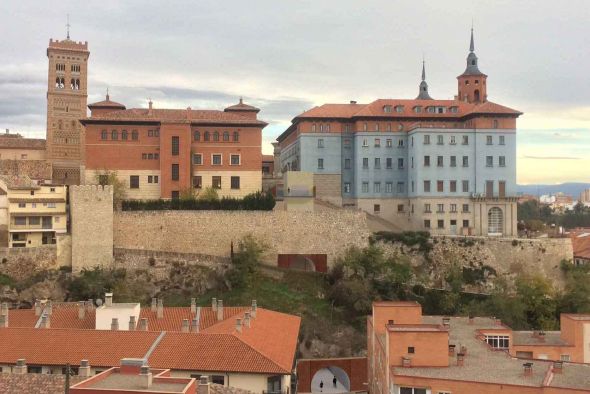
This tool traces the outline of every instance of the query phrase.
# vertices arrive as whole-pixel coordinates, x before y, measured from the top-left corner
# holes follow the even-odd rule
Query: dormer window
[[[402,105],[399,105],[395,106],[395,112],[400,113],[402,113],[404,111],[404,107]]]
[[[445,107],[437,107],[437,113],[441,114],[445,112]]]
[[[421,113],[422,111],[422,107],[420,106],[416,106],[413,108],[415,113]]]
[[[449,108],[450,112],[452,113],[456,113],[458,112],[458,108],[457,106],[453,106]]]
[[[469,80],[465,80],[465,85],[469,85]]]
[[[428,113],[434,113],[436,112],[436,108],[432,106],[430,106],[426,108]]]
[[[383,107],[383,111],[386,113],[391,113],[392,111],[392,106],[390,105],[386,105]]]

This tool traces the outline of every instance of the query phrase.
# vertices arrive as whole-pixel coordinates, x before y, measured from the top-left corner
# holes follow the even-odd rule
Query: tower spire
[[[473,22],[472,24],[471,30],[470,47],[470,52],[474,52],[474,41],[473,26]]]
[[[422,70],[421,81],[419,87],[419,93],[416,99],[425,100],[432,100],[428,92],[428,85],[426,81],[425,62],[424,57],[423,55],[422,66]]]
[[[67,15],[67,25],[66,23],[67,31],[67,38],[69,41],[70,37],[70,25],[71,27],[69,20],[69,12]]]
[[[422,81],[425,81],[426,77],[425,70],[425,61],[423,57],[422,64]]]

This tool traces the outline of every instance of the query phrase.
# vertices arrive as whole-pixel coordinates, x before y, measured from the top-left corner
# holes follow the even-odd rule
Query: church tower
[[[428,85],[426,81],[425,67],[425,63],[423,59],[422,70],[422,77],[421,82],[419,86],[419,94],[416,98],[416,99],[427,100],[432,100],[432,96],[431,98],[428,91]]]
[[[481,103],[487,101],[487,76],[478,69],[478,59],[474,51],[474,44],[473,27],[471,30],[470,51],[467,57],[467,65],[463,74],[457,77],[458,81],[458,100],[465,101],[471,103]]]
[[[70,39],[68,23],[68,31],[67,38],[61,41],[50,39],[47,50],[48,64],[47,121],[46,139],[47,153],[47,159],[52,163],[53,171],[52,178],[54,184],[79,184],[84,160],[84,127],[79,123],[79,119],[86,117],[87,95],[87,76],[89,52],[88,47],[88,42],[76,42]]]

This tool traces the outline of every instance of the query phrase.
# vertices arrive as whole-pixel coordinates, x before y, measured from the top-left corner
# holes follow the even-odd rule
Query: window
[[[398,148],[403,148],[404,146],[404,141],[403,139],[399,139],[398,142]]]
[[[431,205],[430,203],[426,203],[425,205],[424,203],[424,212],[427,213],[431,213]]]
[[[392,111],[392,106],[390,105],[385,105],[383,108],[384,112],[387,113],[391,113]]]
[[[128,131],[126,130],[122,130],[121,135],[121,140],[128,140]]]
[[[312,132],[316,132],[316,124],[312,124],[311,130]]]
[[[468,213],[469,211],[469,204],[463,204],[462,207],[462,212],[464,213]]]
[[[56,203],[54,202],[49,202],[51,203],[47,203],[47,207],[50,208],[56,208]]]
[[[41,218],[37,216],[38,217],[29,217],[29,225],[39,225],[41,222]],[[60,218],[59,217],[55,217],[56,221]]]
[[[349,183],[344,183],[344,193],[350,193],[351,189],[351,184]]]
[[[423,143],[426,145],[430,144],[430,135],[424,135]]]
[[[463,180],[462,183],[462,192],[469,192],[469,181],[467,180]]]
[[[380,204],[374,204],[374,213],[380,213]]]
[[[213,141],[218,142],[220,137],[218,130],[217,132],[216,130],[213,134]]]
[[[403,169],[404,167],[404,159],[402,158],[398,158],[398,169]]]
[[[362,146],[364,147],[368,147],[368,139],[363,139],[363,143]]]
[[[456,144],[456,140],[455,136],[450,136],[450,143],[451,145],[455,145]]]
[[[407,353],[410,354],[414,354],[415,352],[415,348],[413,347],[408,347],[407,349]]]
[[[221,375],[212,375],[211,380],[212,383],[217,384],[224,385],[225,383],[225,377]]]
[[[444,141],[443,140],[443,135],[438,135],[437,138],[437,145],[443,145]]]
[[[386,158],[386,168],[388,169],[392,169],[392,158]]]
[[[346,149],[350,149],[351,145],[351,140],[349,138],[345,138],[347,139],[344,139],[344,146]]]
[[[231,154],[230,157],[230,165],[236,166],[241,164],[241,156],[238,154]]]
[[[233,134],[233,141],[235,142],[239,142],[239,133],[238,131],[234,131]]]
[[[364,193],[368,193],[369,189],[369,183],[367,182],[363,182],[362,185],[362,192]]]
[[[26,203],[20,202],[18,204],[19,209],[20,208],[26,208]]]
[[[179,154],[179,137],[177,136],[172,136],[171,143],[171,154],[174,156],[178,156]]]
[[[202,154],[198,153],[194,153],[196,154],[193,154],[193,164],[196,165],[201,165],[203,164],[202,159]]]
[[[487,136],[486,137],[486,145],[492,145],[493,143],[492,138],[493,137],[489,135]]]
[[[27,371],[28,373],[32,373],[41,374],[42,372],[42,367],[40,366],[29,366],[27,367]]]
[[[424,228],[430,229],[429,228],[431,227],[430,220],[424,220]]]
[[[450,192],[451,192],[455,193],[457,190],[457,181],[455,180],[451,180],[449,183],[449,188]]]
[[[381,168],[380,165],[380,158],[374,158],[374,167],[375,169],[379,169]]]
[[[374,193],[380,193],[381,191],[381,183],[379,182],[374,182]]]
[[[147,133],[148,137],[153,137],[153,130],[148,130]]]
[[[430,156],[424,156],[424,165],[425,167],[429,167],[430,165]]]
[[[220,154],[213,154],[212,157],[212,165],[222,165],[222,155]]]
[[[379,138],[375,138],[374,142],[374,146],[376,147],[380,147],[381,146],[380,144],[380,140]]]
[[[385,192],[388,193],[392,193],[393,191],[393,183],[391,182],[386,182],[385,186],[386,186],[385,188]]]
[[[178,181],[179,179],[179,164],[172,164],[171,169],[171,177],[173,181]]]
[[[443,156],[437,156],[437,167],[443,167]]]
[[[442,229],[444,228],[444,220],[437,220],[437,228]]]
[[[18,216],[14,218],[14,224],[17,225],[26,225],[26,217],[22,216]]]
[[[444,204],[437,204],[437,213],[444,213]]]
[[[422,107],[420,106],[415,106],[414,108],[414,112],[417,113],[421,113],[422,111]]]
[[[469,228],[470,225],[469,220],[463,220],[462,223],[462,227],[465,228]]]
[[[147,153],[142,153],[142,160],[147,160],[148,156]]]
[[[103,140],[107,140],[108,136],[108,134],[106,130],[102,130],[101,133],[101,139]]]
[[[504,167],[506,166],[505,157],[506,156],[499,156],[499,167]]]
[[[505,145],[505,136],[501,135],[500,137],[499,135],[499,145]]]
[[[365,122],[363,125],[363,131],[367,131],[368,129],[368,124]]]
[[[240,177],[238,176],[231,176],[230,182],[231,186],[231,189],[240,189]]]
[[[571,358],[570,355],[566,354],[562,354],[561,356],[560,354],[560,360],[562,361],[569,362]]]
[[[391,148],[392,146],[392,139],[386,139],[386,147]]]
[[[493,120],[493,128],[496,129],[497,129],[499,125],[498,120]]]
[[[506,193],[506,182],[504,181],[498,181],[499,191],[499,196],[500,198],[504,198]]]
[[[118,138],[118,131],[114,130],[112,130],[111,135],[111,139],[113,140],[117,140]]]
[[[202,176],[193,176],[193,187],[198,189],[202,188]]]
[[[351,159],[347,158],[344,161],[344,168],[347,169],[351,169]]]
[[[212,187],[215,189],[221,189],[221,176],[212,176]]]
[[[317,147],[320,148],[324,148],[324,140],[322,139],[318,139],[317,142]]]
[[[153,160],[154,158],[154,154],[152,153],[148,153],[147,157],[149,160]]]
[[[228,131],[224,131],[223,134],[223,141],[228,142],[230,141],[230,135]]]
[[[397,182],[397,193],[404,193],[404,182]]]
[[[147,183],[149,184],[153,183],[153,176],[149,175],[148,177],[147,175]]]
[[[462,159],[462,166],[464,167],[468,167],[469,165],[469,163],[468,156],[463,156]]]
[[[318,158],[317,161],[317,168],[319,169],[323,169],[324,167],[324,162],[323,158]]]
[[[450,204],[450,212],[453,213],[457,213],[457,204]]]
[[[462,137],[462,145],[468,145],[469,143],[469,136],[465,135],[463,136]]]
[[[493,167],[493,156],[486,156],[486,167]]]
[[[131,175],[130,178],[130,188],[133,189],[138,189],[139,187],[139,176],[137,175]]]
[[[431,185],[429,180],[425,180],[423,183],[424,192],[430,192],[430,187]]]
[[[437,183],[437,192],[444,192],[444,181],[440,180],[438,180]]]
[[[363,158],[363,169],[368,169],[369,167],[369,159],[367,158]]]
[[[194,131],[194,141],[200,141],[200,132],[198,131]]]
[[[205,131],[204,136],[204,141],[210,141],[210,135],[209,131]]]
[[[456,167],[457,163],[456,160],[456,156],[450,156],[450,166],[452,167]]]
[[[508,349],[509,347],[509,336],[501,335],[485,335],[485,340],[492,348],[499,349]]]

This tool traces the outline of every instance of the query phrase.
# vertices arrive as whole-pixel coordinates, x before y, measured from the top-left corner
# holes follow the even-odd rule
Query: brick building
[[[348,104],[324,104],[296,116],[287,130],[279,136],[281,171],[302,171],[315,173],[316,194],[318,198],[347,206],[355,206],[409,230],[427,230],[437,234],[460,234],[516,236],[516,120],[522,112],[488,101],[487,75],[479,70],[472,34],[465,72],[457,77],[458,90],[454,100],[438,100],[430,97],[424,68],[416,99],[379,99],[366,105],[352,101]]]
[[[126,199],[178,198],[182,192],[212,187],[217,190],[220,196],[240,197],[262,189],[262,157],[261,152],[262,130],[267,124],[256,117],[260,109],[246,104],[242,101],[223,110],[163,109],[154,108],[151,100],[148,108],[127,109],[124,105],[111,101],[108,94],[105,101],[88,105],[92,115],[80,121],[86,127],[84,183],[97,183],[101,175],[114,171],[126,186]]]
[[[374,302],[372,315],[367,320],[368,346],[368,371],[369,393],[416,394],[481,393],[573,394],[590,393],[590,367],[587,352],[590,341],[590,316],[580,315],[562,315],[562,334],[552,334],[560,338],[541,339],[531,333],[514,332],[495,318],[422,316],[420,304],[412,302]],[[538,352],[530,347],[538,347]],[[520,359],[514,356],[529,357]]]

